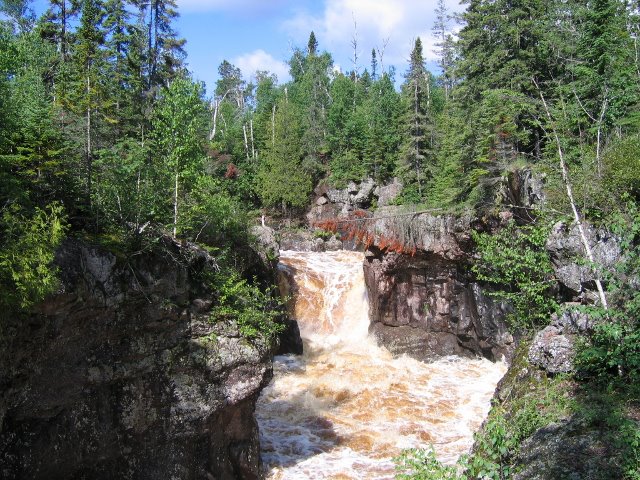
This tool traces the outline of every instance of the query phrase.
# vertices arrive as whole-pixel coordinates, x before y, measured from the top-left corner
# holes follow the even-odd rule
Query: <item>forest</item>
[[[162,234],[204,245],[225,265],[216,286],[225,296],[249,296],[261,304],[246,315],[265,315],[253,327],[273,328],[274,313],[260,307],[272,302],[238,269],[237,247],[249,243],[248,225],[262,215],[291,219],[303,214],[319,181],[337,188],[372,177],[379,185],[398,177],[404,188],[395,203],[488,219],[511,206],[502,187],[512,172],[528,168],[545,179],[546,200],[543,206],[514,221],[496,235],[473,234],[478,251],[473,271],[479,280],[495,285],[515,307],[514,329],[529,332],[545,323],[559,306],[544,244],[551,225],[558,219],[590,224],[619,236],[623,261],[613,270],[605,271],[585,255],[597,278],[599,301],[590,314],[603,320],[583,342],[578,358],[581,382],[625,403],[636,394],[627,390],[640,378],[640,296],[637,292],[640,264],[640,2],[628,0],[464,0],[465,12],[452,16],[443,0],[435,4],[438,71],[428,71],[422,38],[415,38],[407,71],[399,72],[384,63],[384,52],[372,47],[367,63],[344,73],[335,70],[331,54],[321,48],[322,40],[311,31],[307,44],[294,49],[288,62],[291,80],[283,83],[269,71],[243,72],[225,59],[218,67],[219,78],[208,96],[186,67],[185,42],[175,31],[176,0],[51,0],[45,13],[37,19],[28,0],[1,0],[0,29],[0,316],[21,315],[57,288],[57,272],[52,263],[56,249],[67,235],[80,236],[130,254],[148,247]],[[625,465],[627,478],[638,478],[638,428],[621,419],[617,427],[636,459]],[[496,433],[483,447],[493,462],[491,478],[507,478],[495,448],[514,448]],[[432,478],[456,478],[457,472],[436,465]],[[224,311],[246,317],[242,303],[231,301]],[[435,459],[419,457],[422,466]]]

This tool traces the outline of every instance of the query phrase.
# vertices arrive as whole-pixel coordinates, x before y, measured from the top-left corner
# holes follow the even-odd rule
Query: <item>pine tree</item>
[[[454,57],[454,42],[449,29],[450,14],[446,5],[445,0],[438,0],[435,12],[436,16],[432,31],[436,39],[435,47],[437,47],[435,51],[439,58],[439,65],[442,71],[443,83],[445,95],[445,99],[447,99],[453,87],[453,71],[452,73]]]
[[[161,86],[165,86],[181,72],[185,56],[184,47],[186,40],[178,38],[177,34],[173,28],[172,23],[179,16],[176,0],[150,0],[147,11],[148,43],[148,51],[147,55],[148,65],[148,90],[153,92]]]

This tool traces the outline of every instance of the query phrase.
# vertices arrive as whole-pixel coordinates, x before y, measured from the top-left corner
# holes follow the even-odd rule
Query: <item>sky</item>
[[[436,71],[434,39],[431,32],[434,21],[435,0],[177,0],[180,14],[175,27],[181,37],[186,39],[187,61],[195,79],[206,82],[208,94],[214,91],[218,65],[225,59],[240,68],[247,81],[258,70],[267,70],[276,74],[281,83],[289,79],[287,61],[294,47],[306,48],[310,31],[314,31],[321,51],[325,50],[333,55],[334,64],[346,72],[354,69],[352,40],[357,39],[358,67],[360,71],[369,66],[372,47],[384,53],[377,61],[385,67],[394,66],[396,70],[396,79],[400,80],[407,67],[408,59],[416,37],[420,37],[424,46],[424,55],[431,70]],[[446,0],[447,7],[453,12],[462,10],[458,0]],[[46,7],[45,0],[37,0],[34,5],[40,14]]]

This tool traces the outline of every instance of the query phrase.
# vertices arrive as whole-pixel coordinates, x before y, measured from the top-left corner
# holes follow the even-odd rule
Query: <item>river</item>
[[[305,350],[302,356],[277,356],[274,363],[274,379],[263,391],[258,402],[256,414],[260,429],[262,458],[270,480],[330,479],[394,479],[394,458],[404,449],[433,445],[440,460],[451,463],[471,448],[474,433],[487,415],[496,384],[506,371],[506,365],[482,359],[445,358],[431,363],[423,363],[407,357],[395,358],[368,336],[368,302],[363,273],[363,253],[344,251],[319,253],[283,251],[280,257],[280,269],[293,285],[295,316],[299,324]]]

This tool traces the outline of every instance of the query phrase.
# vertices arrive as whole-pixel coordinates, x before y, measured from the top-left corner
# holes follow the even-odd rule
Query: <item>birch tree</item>
[[[202,86],[186,78],[178,78],[172,82],[170,86],[162,92],[153,122],[154,138],[156,143],[155,162],[163,180],[162,185],[171,206],[171,222],[173,235],[177,236],[180,229],[181,215],[184,198],[190,187],[191,182],[202,170],[203,155],[202,142],[204,134],[203,127],[206,116],[206,109],[202,99]]]

